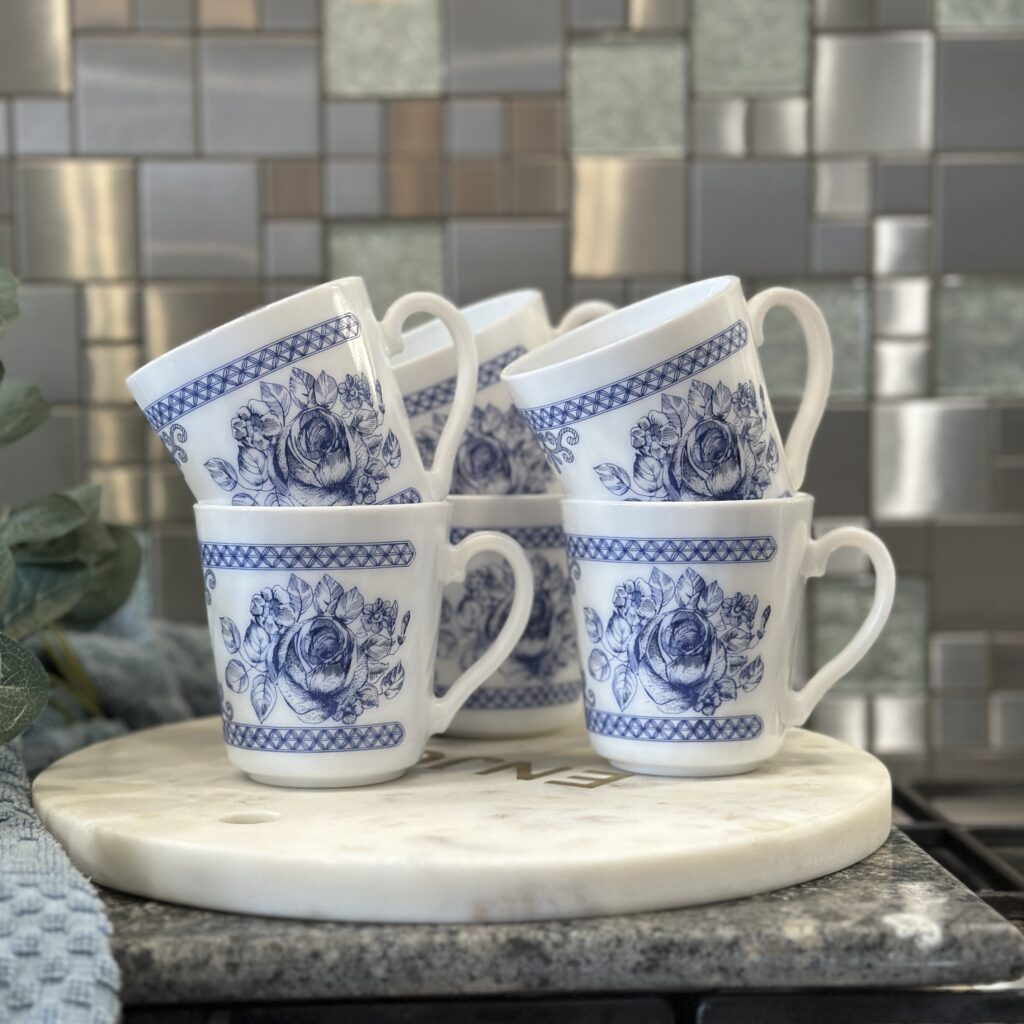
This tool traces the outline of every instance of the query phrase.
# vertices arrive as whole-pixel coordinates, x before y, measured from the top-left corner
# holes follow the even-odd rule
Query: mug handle
[[[617,307],[603,300],[587,300],[579,303],[568,310],[559,322],[555,329],[555,336],[565,333],[614,311]]]
[[[497,554],[508,563],[514,575],[514,595],[507,619],[498,635],[482,656],[460,675],[441,697],[433,696],[430,718],[430,734],[445,732],[462,705],[501,665],[518,642],[528,622],[532,607],[534,586],[532,569],[522,547],[506,535],[491,531],[481,531],[471,535],[455,546],[448,546],[448,565],[445,583],[458,583],[464,579],[467,566],[474,556],[487,552]]]
[[[872,605],[856,633],[843,649],[816,672],[801,691],[788,690],[782,715],[785,725],[801,726],[826,692],[861,660],[877,639],[891,612],[895,594],[896,575],[893,560],[884,543],[874,534],[857,527],[841,527],[831,530],[819,539],[809,541],[800,570],[803,579],[824,575],[829,557],[838,548],[851,547],[863,551],[871,561],[876,580]]]
[[[474,336],[467,321],[457,308],[441,296],[428,292],[412,292],[401,297],[392,304],[380,323],[386,355],[393,357],[404,350],[402,328],[407,318],[418,313],[424,313],[435,317],[443,323],[453,340],[456,359],[456,388],[438,443],[430,471],[424,470],[433,500],[443,500],[449,493],[455,458],[473,409],[477,386],[478,358]]]
[[[794,490],[798,490],[803,483],[810,449],[827,403],[832,379],[833,353],[828,325],[820,309],[808,296],[794,289],[775,287],[762,291],[749,300],[748,307],[755,343],[759,348],[764,342],[763,325],[766,314],[773,306],[781,306],[792,312],[801,327],[807,352],[807,372],[803,396],[798,411],[785,442],[785,454]]]

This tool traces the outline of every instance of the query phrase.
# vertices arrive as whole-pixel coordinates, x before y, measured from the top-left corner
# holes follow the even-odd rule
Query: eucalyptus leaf
[[[6,378],[0,386],[0,444],[10,444],[33,430],[47,419],[50,407],[36,386],[23,380]]]
[[[49,697],[49,682],[45,669],[30,651],[9,636],[0,634],[0,744],[5,743],[22,733],[44,709]]]
[[[89,520],[89,512],[69,494],[54,494],[13,509],[0,529],[0,536],[8,546],[43,543],[63,537],[82,526]]]
[[[48,565],[26,564],[18,565],[14,584],[0,605],[0,629],[17,639],[22,639],[53,623],[71,611],[91,588],[94,576],[92,569],[77,563],[64,565]]]
[[[130,596],[139,572],[141,561],[140,547],[133,533],[124,526],[106,526],[107,530],[114,543],[113,551],[91,570],[92,584],[65,617],[69,624],[82,627],[95,625],[112,615]]]
[[[18,318],[20,311],[17,301],[17,281],[11,273],[4,269],[0,269],[0,336],[2,336],[14,321]]]

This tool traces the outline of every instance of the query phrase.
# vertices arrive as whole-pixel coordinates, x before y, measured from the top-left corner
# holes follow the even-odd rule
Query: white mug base
[[[581,718],[581,701],[576,701],[568,704],[525,710],[493,711],[478,711],[461,709],[446,732],[448,736],[466,738],[513,738],[546,735],[576,724]]]
[[[262,785],[286,788],[315,789],[343,789],[370,786],[391,781],[400,777],[405,773],[405,768],[397,771],[385,772],[360,778],[356,780],[347,780],[343,781],[329,780],[312,777],[304,777],[284,778],[278,775],[266,776],[254,773],[246,773],[248,778]]]
[[[588,738],[595,752],[617,767],[636,774],[684,778],[711,778],[742,774],[753,771],[775,757],[783,746],[784,734],[760,737],[753,740],[730,742],[647,742],[630,739],[618,739],[587,732]]]
[[[263,785],[285,788],[304,789],[344,789],[371,786],[401,777],[411,765],[380,751],[308,754],[241,750],[228,746],[226,750],[228,761],[250,779]]]
[[[714,769],[703,766],[652,766],[621,761],[611,761],[612,766],[622,771],[640,775],[651,775],[665,777],[692,778],[711,778],[745,774],[757,769],[763,762],[759,761]]]

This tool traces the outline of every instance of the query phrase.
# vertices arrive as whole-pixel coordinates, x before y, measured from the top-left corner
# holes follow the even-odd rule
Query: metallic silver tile
[[[564,102],[560,97],[514,97],[505,103],[507,148],[513,155],[533,154],[538,155],[562,155],[566,146],[564,124]]]
[[[260,0],[260,21],[263,29],[290,31],[315,31],[319,28],[320,16],[320,0]]]
[[[450,221],[447,230],[447,247],[451,268],[449,279],[454,287],[454,299],[460,306],[499,292],[524,287],[537,287],[543,292],[552,317],[557,320],[565,306],[564,256],[566,243],[564,225],[561,221],[545,219],[476,219]],[[501,253],[500,261],[493,258],[496,253]]]
[[[146,477],[144,467],[93,467],[89,474],[90,482],[101,486],[100,503],[100,515],[103,521],[118,525],[134,527],[141,526],[146,522]]]
[[[19,271],[26,277],[70,280],[128,278],[136,274],[136,233],[133,166],[129,161],[74,160],[60,161],[22,161],[17,165],[16,182]]]
[[[830,30],[853,29],[865,29],[871,27],[873,0],[815,0],[814,5],[815,24],[820,29]]]
[[[932,634],[929,644],[929,685],[933,690],[947,692],[973,692],[975,700],[989,688],[989,647],[986,634],[978,632],[943,632]]]
[[[930,571],[931,555],[931,528],[927,522],[888,522],[874,524],[873,530],[884,541],[892,556],[898,573],[903,574],[908,573],[925,574]]]
[[[138,297],[135,285],[123,284],[88,284],[82,290],[82,340],[108,342],[128,342],[139,338]]]
[[[877,27],[885,29],[905,29],[932,28],[932,0],[876,0],[875,22]]]
[[[828,561],[828,571],[831,576],[852,575],[862,575],[870,572],[870,561],[863,552],[853,548],[843,548],[836,551]],[[816,516],[813,523],[815,537],[820,537],[833,529],[851,526],[863,529],[869,528],[869,522],[866,516]]]
[[[80,413],[56,409],[42,425],[19,440],[17,444],[0,448],[0,477],[4,482],[4,503],[14,507],[46,494],[68,488],[82,482]]]
[[[330,101],[325,106],[327,149],[328,154],[344,156],[357,155],[377,156],[382,152],[384,139],[382,103],[374,100]]]
[[[880,754],[915,753],[925,751],[927,744],[927,731],[926,720],[927,700],[923,695],[911,694],[874,696],[872,703],[872,750]]]
[[[1024,119],[1020,115],[1020,103],[1024,90],[1024,39],[972,38],[947,38],[940,42],[937,121],[938,145],[945,150],[1012,150],[1024,148]]]
[[[574,32],[617,31],[626,28],[627,0],[570,0],[568,17],[570,29]]]
[[[696,93],[711,95],[765,95],[798,93],[805,91],[809,54],[808,40],[810,27],[807,0],[773,0],[769,7],[763,0],[693,0],[691,34],[694,57],[693,83]]]
[[[817,216],[827,218],[865,218],[871,213],[871,187],[870,166],[867,160],[819,160],[816,164],[815,196],[814,211]]]
[[[752,109],[752,142],[753,152],[758,155],[785,156],[802,156],[808,151],[808,100],[804,97],[788,97],[783,99],[758,100],[754,103]]]
[[[320,278],[323,268],[323,245],[322,224],[320,220],[283,220],[267,222],[264,226],[264,274],[271,277],[295,277]]]
[[[942,519],[933,527],[933,594],[932,611],[934,627],[940,629],[971,629],[1018,630],[1024,618],[1024,589],[1018,584],[1024,573],[1024,517],[999,517],[972,520]]]
[[[821,222],[812,225],[811,254],[811,268],[815,273],[828,274],[859,274],[869,272],[871,245],[870,230],[865,223]]]
[[[375,160],[329,160],[324,163],[324,201],[325,213],[330,216],[349,216],[372,217],[381,215],[384,211],[383,172],[380,163]]]
[[[895,337],[921,337],[930,334],[930,320],[931,284],[928,278],[907,278],[876,282],[874,292],[874,313],[875,333],[880,336]]]
[[[127,377],[142,364],[138,347],[134,345],[89,345],[83,349],[84,373],[84,392],[89,401],[96,403],[123,404],[130,405],[133,400],[125,384]]]
[[[220,38],[212,37],[201,40],[199,47],[201,75],[202,137],[204,151],[217,154],[313,154],[319,149],[319,47],[313,38],[285,37],[258,37]]]
[[[143,303],[145,360],[149,361],[196,336],[252,310],[261,304],[260,290],[256,284],[220,284],[200,282],[148,284],[143,291]]]
[[[71,44],[68,0],[7,0],[3,7],[4,28],[0,36],[0,93],[68,93],[71,87]]]
[[[195,277],[204,275],[230,277],[259,276],[258,194],[256,165],[251,163],[205,161],[201,162],[168,162],[152,161],[142,163],[140,170],[140,207],[143,275],[151,277]]]
[[[182,37],[125,35],[80,38],[77,43],[75,104],[79,144],[83,152],[99,154],[143,154],[188,153],[193,151],[193,65],[191,40]]]
[[[580,158],[574,164],[575,177],[571,271],[575,277],[611,277],[682,274],[685,268],[685,173],[683,161],[670,160],[629,160],[613,158]]]
[[[0,156],[4,156],[8,154],[9,145],[8,144],[8,103],[4,100],[0,98]]]
[[[0,221],[0,265],[16,272],[16,268],[14,260],[14,249],[13,230],[10,223],[6,221]]]
[[[149,428],[140,411],[134,407],[128,408],[90,408],[86,418],[86,455],[91,464],[112,465],[144,462],[146,453],[145,433]]]
[[[808,165],[802,161],[753,161],[726,163],[697,161],[692,164],[691,179],[691,271],[694,276],[709,276],[720,272],[747,275],[779,275],[804,273],[808,266],[808,218],[811,185]]]
[[[868,744],[868,698],[862,695],[848,695],[833,693],[827,695],[816,707],[808,724],[809,728],[860,748],[866,748]]]
[[[688,0],[629,0],[628,26],[631,31],[672,32],[679,32],[685,29],[688,21]]]
[[[559,92],[562,88],[563,30],[561,4],[553,4],[546,0],[518,0],[511,4],[501,0],[447,0],[447,35],[450,91],[456,94],[475,93]]]
[[[993,427],[995,452],[999,455],[1024,455],[1024,405],[1014,404],[1007,404],[993,408]]]
[[[441,0],[389,0],[388,4],[374,0],[323,0],[323,64],[326,95],[359,98],[377,96],[439,95],[442,91],[443,73]],[[352,40],[359,40],[360,60],[352,60]]]
[[[836,406],[826,410],[810,455],[804,489],[815,496],[815,510],[818,515],[863,515],[867,513],[868,456],[868,413],[866,408],[858,406]],[[776,414],[781,430],[787,430],[792,418],[792,413],[784,414],[776,404]]]
[[[300,279],[265,280],[262,287],[263,304],[269,304],[299,293],[322,283],[320,279],[304,280]]]
[[[178,468],[166,459],[160,464],[150,467],[148,477],[148,494],[150,519],[155,523],[178,523],[187,524],[192,522],[194,498]]]
[[[988,700],[982,695],[962,697],[932,697],[930,704],[932,747],[939,751],[982,748],[988,745]]]
[[[746,135],[747,103],[744,99],[695,99],[691,105],[692,126],[691,131],[691,146],[695,154],[703,156],[730,156],[739,157],[745,155],[747,146]]]
[[[0,216],[9,216],[11,212],[11,182],[10,165],[4,161],[0,161]]]
[[[932,118],[934,59],[934,38],[922,31],[887,35],[819,35],[816,41],[814,83],[814,147],[817,152],[841,154],[845,153],[928,152],[932,145]]]
[[[994,469],[994,509],[999,512],[1018,513],[1024,512],[1024,460],[1018,459],[1010,461],[998,461]]]
[[[952,400],[918,400],[876,406],[873,411],[872,491],[874,516],[881,518],[923,518],[928,516],[983,512],[990,507],[987,476],[988,428],[987,410],[982,403]]]
[[[446,104],[444,112],[444,129],[445,151],[450,154],[461,156],[497,156],[502,153],[504,145],[503,105],[499,99],[455,99]]]
[[[887,216],[874,218],[874,252],[873,265],[874,273],[879,276],[909,275],[927,273],[930,266],[931,218],[915,216]]]
[[[970,160],[965,158],[959,161],[945,160],[940,162],[937,169],[939,184],[938,192],[937,227],[939,238],[939,270],[949,273],[1024,273],[1024,203],[1019,202],[1024,190],[1024,159],[1010,159],[995,161]]]
[[[258,27],[257,12],[257,0],[197,0],[198,6],[199,26],[204,29],[254,29]]]
[[[135,13],[137,27],[141,30],[190,32],[194,23],[194,0],[135,0]]]
[[[577,154],[681,156],[685,148],[686,108],[686,52],[682,39],[674,37],[619,38],[610,40],[605,38],[581,40],[570,46],[568,90],[572,151]]]
[[[997,633],[992,638],[992,684],[995,689],[1024,689],[1024,633]]]
[[[1005,750],[1020,751],[1024,750],[1024,691],[1010,690],[993,693],[990,697],[989,705],[990,717],[989,716],[991,744],[996,750]]]
[[[3,365],[10,375],[29,379],[38,385],[46,398],[53,403],[73,403],[81,400],[79,361],[77,302],[74,287],[63,285],[21,284],[17,297],[22,312],[3,338]]]
[[[926,396],[929,391],[930,344],[925,340],[900,339],[896,340],[878,339],[874,347],[874,392],[877,397],[890,398],[913,398]]]
[[[74,27],[78,29],[128,29],[131,25],[131,0],[73,0],[72,11]]]
[[[67,155],[71,150],[71,131],[70,106],[66,99],[27,98],[13,100],[14,151],[20,155]]]
[[[155,615],[175,621],[204,622],[206,613],[197,541],[193,527],[162,527],[153,530],[150,549],[151,565],[151,579],[154,601],[153,611]]]
[[[875,208],[877,213],[929,213],[931,208],[931,164],[924,161],[902,161],[884,160],[877,163],[875,179]]]

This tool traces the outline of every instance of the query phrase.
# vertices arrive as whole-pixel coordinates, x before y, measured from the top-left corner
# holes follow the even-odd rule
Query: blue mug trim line
[[[493,530],[504,534],[516,541],[525,549],[534,549],[559,548],[563,546],[564,538],[562,527],[555,525],[547,526],[503,526],[468,528],[460,527],[452,528],[450,532],[450,543],[455,544],[482,530]]]
[[[777,542],[769,535],[741,537],[674,538],[612,537],[566,534],[565,541],[567,555],[570,560],[612,563],[686,563],[703,564],[726,563],[769,563],[777,554]]]
[[[411,418],[431,412],[451,404],[454,398],[457,382],[457,377],[450,377],[435,384],[408,394],[403,399],[407,415]],[[477,390],[482,390],[499,382],[501,371],[513,361],[526,354],[527,350],[524,346],[516,346],[478,365]]]
[[[511,688],[484,686],[472,694],[460,710],[489,711],[509,711],[561,706],[572,704],[579,700],[583,692],[581,679],[565,683],[545,683],[532,686]]]
[[[274,570],[296,570],[401,568],[411,565],[416,556],[416,548],[410,540],[311,545],[305,544],[280,544],[266,545],[200,542],[201,561],[203,569]]]
[[[621,714],[585,708],[585,718],[588,731],[597,735],[630,741],[665,743],[701,743],[749,741],[757,738],[763,732],[764,723],[760,716],[752,715],[717,717],[663,718]]]
[[[369,725],[316,728],[267,727],[248,725],[222,720],[224,741],[227,745],[241,749],[278,753],[316,754],[321,753],[343,753],[395,748],[401,745],[406,735],[404,727],[398,722],[387,722]]]

